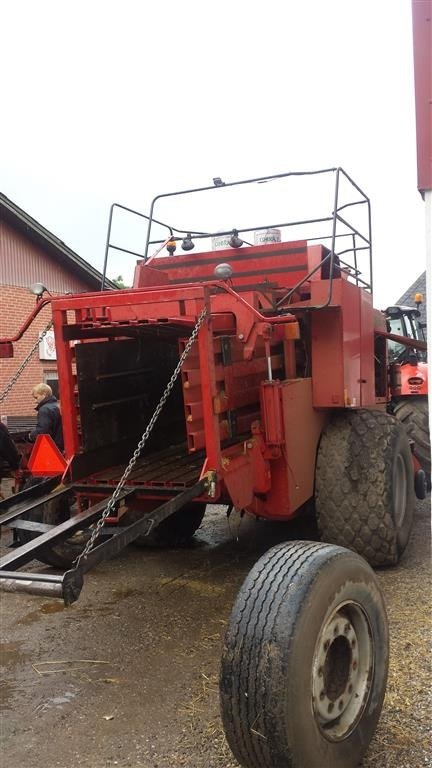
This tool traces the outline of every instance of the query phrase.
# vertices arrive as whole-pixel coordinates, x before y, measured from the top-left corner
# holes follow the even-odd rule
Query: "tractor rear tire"
[[[335,416],[324,430],[321,438],[316,465],[315,500],[318,526],[322,540],[352,549],[360,554],[373,566],[392,565],[397,563],[408,542],[413,522],[414,502],[414,484],[412,456],[406,431],[394,417],[381,411],[357,410]]]
[[[430,488],[431,472],[431,451],[429,425],[428,400],[427,397],[418,397],[411,396],[396,401],[393,410],[393,414],[406,428],[409,435],[414,441],[414,453],[426,475],[429,488]]]
[[[201,525],[206,509],[206,503],[191,503],[171,515],[167,518],[146,536],[140,536],[132,542],[138,546],[160,548],[171,548],[180,547],[186,544],[190,541],[196,531]],[[123,524],[127,525],[142,516],[131,510],[126,515],[123,519]]]
[[[255,565],[241,587],[229,621],[222,657],[220,681],[221,713],[227,741],[238,762],[245,768],[353,768],[359,764],[373,736],[382,708],[388,672],[388,627],[384,603],[373,571],[363,559],[349,550],[322,543],[293,541],[271,548]]]

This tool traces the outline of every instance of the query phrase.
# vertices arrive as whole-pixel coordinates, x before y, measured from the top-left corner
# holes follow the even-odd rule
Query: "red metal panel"
[[[343,351],[342,342],[342,322],[341,311],[339,307],[332,307],[313,313],[311,320],[312,351],[313,391],[313,400],[315,407],[343,407],[344,403]]]
[[[432,0],[412,0],[413,35],[416,113],[418,186],[420,191],[431,190],[432,186]]]
[[[401,373],[401,394],[406,395],[428,395],[428,364],[423,362],[419,362],[415,365],[403,364],[400,369]]]
[[[332,305],[328,308],[312,313],[312,360],[313,382],[313,399],[315,407],[360,407],[360,289],[342,279],[333,280]],[[328,295],[328,281],[316,281],[312,286],[311,299],[313,304],[321,304],[326,302]]]
[[[237,286],[255,285],[263,282],[288,287],[296,284],[301,278],[306,276],[309,270],[307,241],[293,241],[295,242],[223,250],[213,252],[197,253],[192,256],[188,253],[170,257],[166,256],[157,257],[151,261],[151,270],[160,269],[171,283],[179,284],[210,280],[214,280],[214,268],[222,262],[228,262],[233,268],[232,285]],[[140,272],[149,268],[144,264],[137,267],[134,283],[135,288],[146,283],[147,277],[140,278]]]
[[[197,346],[195,346],[190,353],[182,368],[181,374],[183,389],[183,397],[185,412],[187,438],[189,451],[195,451],[199,450],[205,446],[204,425],[204,411],[202,399],[201,379],[198,374],[200,361]],[[179,342],[179,351],[182,353],[187,343],[187,339],[181,339]]]
[[[61,408],[65,450],[65,455],[68,460],[72,458],[78,451],[80,447],[78,434],[77,419],[77,413],[74,390],[74,378],[72,369],[73,351],[69,343],[64,341],[62,332],[64,324],[66,320],[66,313],[53,308],[53,321],[55,336],[57,355],[57,365],[60,383]]]
[[[360,407],[361,401],[361,392],[360,387],[361,383],[360,366],[361,335],[360,314],[360,297],[361,291],[353,284],[340,280],[342,307],[343,333],[344,390],[344,403],[346,407]]]
[[[198,345],[200,362],[203,409],[203,416],[206,439],[206,450],[209,469],[218,471],[220,465],[220,451],[219,420],[217,415],[213,413],[213,401],[217,393],[214,366],[213,336],[209,322],[204,322],[199,331],[197,341]]]
[[[243,361],[231,364],[232,372],[234,378],[241,379],[240,385],[243,389],[246,384],[251,385],[252,381],[256,384],[267,378],[267,360],[264,356],[258,357],[251,361]],[[202,371],[197,367],[195,370],[191,369],[188,378],[188,385],[191,387],[195,386],[200,382]],[[225,367],[221,365],[215,365],[215,377],[216,381],[221,382],[225,380]],[[273,354],[271,358],[272,362],[272,367],[274,371],[282,368],[283,356]]]
[[[262,384],[260,389],[262,422],[266,444],[270,446],[282,446],[284,439],[281,393],[282,387],[281,382],[271,381],[267,381]]]
[[[245,452],[240,454],[237,447],[237,455],[228,456],[226,451],[222,459],[222,472],[224,484],[234,507],[239,510],[250,509],[254,499],[253,489],[254,485],[254,470],[250,455]]]
[[[236,445],[224,450],[221,461],[221,471],[225,487],[234,506],[239,509],[246,509],[258,515],[264,507],[262,499],[257,497],[267,493],[270,489],[271,483],[270,465],[268,460],[264,458],[265,445],[259,432],[245,442]]]
[[[317,445],[328,415],[313,408],[311,379],[297,379],[264,386],[263,393],[265,400],[269,392],[276,395],[276,400],[280,399],[280,426],[272,436],[280,445],[284,443],[283,456],[277,446],[267,451],[259,424],[253,429],[254,435],[243,443],[224,450],[221,463],[224,482],[233,503],[240,508],[245,508],[254,514],[271,519],[287,519],[294,516],[299,507],[313,495]],[[279,410],[279,404],[272,398],[272,403],[267,402],[268,410]]]
[[[290,516],[305,502],[313,496],[315,475],[316,455],[319,439],[327,417],[326,413],[317,411],[313,406],[311,379],[298,379],[282,383],[282,397],[285,439],[285,448],[287,480],[289,489],[289,510]]]
[[[173,286],[169,291],[164,287],[138,290],[127,290],[96,292],[91,292],[84,295],[61,297],[55,297],[55,307],[62,310],[78,311],[85,312],[90,309],[95,311],[95,316],[106,321],[107,319],[106,308],[125,307],[128,312],[130,306],[134,306],[137,317],[149,317],[147,313],[141,308],[152,302],[162,303],[174,301],[187,303],[191,300],[203,299],[205,290],[202,286],[182,287],[177,289]],[[196,307],[194,303],[192,312],[184,313],[179,309],[177,313],[179,317],[195,314]],[[89,321],[93,317],[89,315]]]
[[[360,291],[360,315],[361,329],[360,342],[361,360],[360,364],[361,404],[362,407],[372,406],[376,403],[375,388],[374,327],[374,312],[372,304],[372,295],[364,291]]]
[[[287,519],[294,516],[301,505],[313,496],[317,445],[327,417],[326,412],[315,410],[312,401],[312,386],[311,379],[295,379],[279,383],[275,388],[280,392],[282,408],[282,424],[284,444],[283,454],[277,451],[276,458],[263,462],[261,469],[259,463],[251,475],[252,481],[256,487],[256,476],[260,477],[260,483],[268,483],[259,491],[266,493],[264,498],[253,498],[248,506],[248,511],[270,519]],[[245,480],[253,466],[254,451],[257,447],[255,438],[251,442],[247,441],[244,454],[243,463],[248,457],[249,465],[243,469]],[[232,479],[229,487],[230,493],[235,487],[235,483]],[[246,489],[243,493],[243,500],[246,495]],[[231,463],[229,469],[234,469]]]

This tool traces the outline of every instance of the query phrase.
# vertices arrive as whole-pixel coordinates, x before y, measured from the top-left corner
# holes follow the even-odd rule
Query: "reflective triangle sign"
[[[49,435],[38,435],[37,437],[27,465],[32,474],[36,476],[52,476],[62,474],[67,466],[67,462]]]

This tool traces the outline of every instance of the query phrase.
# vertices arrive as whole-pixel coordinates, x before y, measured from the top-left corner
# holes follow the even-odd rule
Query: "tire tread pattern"
[[[431,472],[431,453],[428,408],[428,402],[426,397],[416,397],[412,396],[399,400],[396,404],[393,410],[395,416],[406,428],[409,435],[414,441],[414,453],[421,466],[430,478]]]
[[[323,553],[336,548],[319,543],[302,541],[276,546],[260,559],[250,573],[238,596],[235,608],[235,621],[231,623],[226,636],[221,679],[222,715],[225,731],[232,750],[241,765],[251,768],[274,768],[280,759],[271,750],[266,739],[259,735],[262,730],[265,734],[275,729],[276,718],[271,706],[260,710],[259,701],[268,702],[271,698],[266,687],[267,674],[263,674],[263,667],[266,663],[266,649],[273,636],[281,606],[287,597],[287,590],[301,569],[305,568],[312,562],[319,551]],[[230,674],[233,668],[239,669],[237,675]]]
[[[405,451],[409,451],[408,438],[401,434],[400,425],[396,419],[385,412],[362,409],[334,417],[323,432],[317,458],[315,498],[318,526],[323,540],[354,550],[364,557],[373,566],[397,564],[399,555],[396,529],[392,516],[394,487],[393,468],[395,445],[400,439],[404,442]],[[409,473],[407,490],[410,515],[414,503],[413,486]]]

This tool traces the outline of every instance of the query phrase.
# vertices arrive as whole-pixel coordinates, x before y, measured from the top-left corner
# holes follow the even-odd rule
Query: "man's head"
[[[32,395],[35,400],[39,403],[46,398],[52,396],[52,390],[50,386],[44,383],[39,383],[33,387],[32,391]]]

